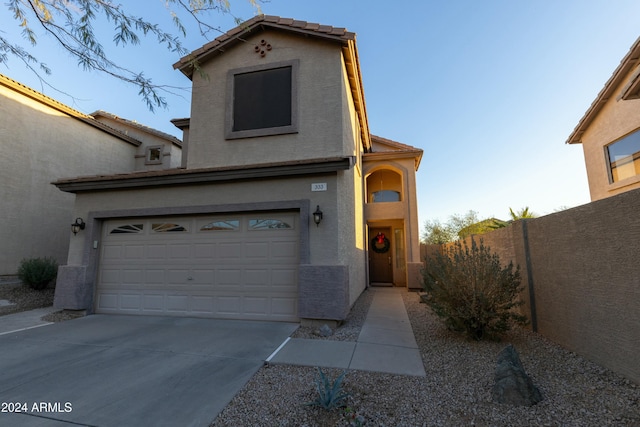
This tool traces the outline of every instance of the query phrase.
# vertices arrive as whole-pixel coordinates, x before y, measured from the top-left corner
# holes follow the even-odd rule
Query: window
[[[298,62],[293,61],[285,63],[272,64],[267,67],[261,66],[229,71],[227,97],[228,104],[226,122],[226,138],[231,139],[291,133],[297,132],[297,98],[296,81]]]
[[[188,230],[183,226],[178,224],[172,223],[153,223],[152,226],[152,230],[155,232],[185,232]]]
[[[144,228],[143,224],[125,224],[127,225],[123,225],[117,226],[110,231],[110,234],[134,234],[143,232],[143,228]]]
[[[400,201],[400,193],[396,191],[390,190],[382,190],[373,193],[372,198],[374,203],[385,202],[396,202]]]
[[[152,146],[146,148],[146,151],[145,164],[161,164],[162,162],[162,146]]]
[[[284,229],[291,229],[292,227],[291,225],[281,220],[277,219],[250,219],[249,222],[249,230],[261,230]]]
[[[208,223],[200,228],[200,231],[234,231],[238,230],[240,225],[239,220],[219,220]]]
[[[609,164],[610,182],[617,182],[640,174],[640,131],[636,131],[613,143],[606,147],[606,152]]]

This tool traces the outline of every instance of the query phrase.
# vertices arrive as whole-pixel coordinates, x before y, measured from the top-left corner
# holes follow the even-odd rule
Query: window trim
[[[248,138],[264,136],[298,133],[298,90],[299,60],[293,60],[252,66],[229,70],[227,74],[226,106],[225,115],[225,139],[229,140],[233,139]],[[237,131],[233,131],[233,113],[234,91],[235,75],[269,70],[285,67],[291,67],[291,125],[266,128]]]

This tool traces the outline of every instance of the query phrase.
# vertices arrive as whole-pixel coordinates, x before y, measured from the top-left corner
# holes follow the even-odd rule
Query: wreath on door
[[[371,241],[371,246],[373,251],[377,253],[387,253],[390,247],[390,242],[388,238],[382,233],[378,233]]]

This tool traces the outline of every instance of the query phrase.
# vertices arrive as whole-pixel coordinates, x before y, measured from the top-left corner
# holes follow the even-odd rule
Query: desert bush
[[[41,290],[47,287],[50,282],[56,278],[58,265],[56,261],[52,258],[47,257],[43,258],[39,258],[23,259],[20,264],[18,271],[18,276],[22,283],[27,285],[36,290]]]
[[[470,248],[466,243],[456,242],[442,253],[437,253],[430,257],[423,272],[423,281],[425,293],[422,299],[445,324],[451,330],[463,333],[476,340],[487,339],[497,339],[514,324],[527,324],[526,317],[518,314],[513,310],[524,303],[517,297],[522,290],[519,266],[515,268],[511,262],[505,268],[501,265],[498,254],[493,253],[480,241],[479,245],[472,239]]]

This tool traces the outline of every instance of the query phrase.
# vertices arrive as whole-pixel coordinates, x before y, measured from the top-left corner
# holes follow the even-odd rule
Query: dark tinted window
[[[284,67],[275,69],[239,74],[234,75],[233,106],[233,131],[239,131],[287,126],[292,125],[292,85],[291,81],[292,67]]]

